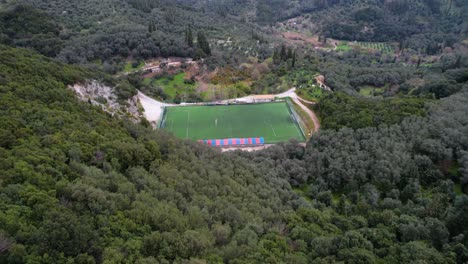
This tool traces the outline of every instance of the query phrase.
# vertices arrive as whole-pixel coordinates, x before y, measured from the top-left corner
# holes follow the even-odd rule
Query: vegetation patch
[[[378,50],[385,53],[394,53],[395,51],[394,47],[391,44],[379,42],[357,42],[357,45],[363,48],[369,49]]]
[[[384,90],[383,88],[368,86],[366,86],[359,89],[359,93],[364,96],[367,97],[381,96],[383,94]]]
[[[186,74],[183,72],[172,75],[166,75],[162,76],[158,79],[150,78],[143,78],[140,85],[140,89],[148,95],[159,99],[163,101],[178,103],[183,102],[198,102],[202,100],[200,94],[197,90],[197,83],[185,79]]]
[[[336,50],[339,51],[347,51],[351,49],[351,45],[350,47],[347,42],[340,42],[338,46],[337,44]]]
[[[328,129],[338,129],[346,127],[355,129],[367,127],[377,127],[382,124],[391,124],[400,123],[405,117],[414,116],[425,116],[425,105],[428,99],[410,97],[406,98],[377,99],[363,98],[358,98],[347,95],[343,93],[333,93],[325,96],[321,99],[318,105],[317,110],[321,118],[323,128]]]
[[[136,71],[142,69],[145,64],[146,63],[142,60],[140,61],[133,61],[135,62],[129,61],[127,62],[124,67],[124,72],[128,73]]]
[[[182,72],[174,75],[155,80],[153,83],[156,86],[162,87],[165,93],[171,97],[171,98],[175,98],[177,94],[177,92],[182,93],[180,92],[192,91],[194,90],[196,86],[195,84],[185,80],[185,73]]]
[[[321,88],[315,85],[313,85],[313,86],[305,88],[297,89],[296,92],[300,97],[306,100],[313,101],[317,101],[321,98],[324,93],[324,90]]]

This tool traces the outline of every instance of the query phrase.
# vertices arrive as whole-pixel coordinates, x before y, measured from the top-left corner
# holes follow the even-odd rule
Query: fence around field
[[[170,107],[180,107],[201,106],[221,106],[238,105],[242,105],[261,104],[276,103],[286,101],[282,98],[275,98],[271,100],[262,100],[242,101],[238,101],[234,99],[230,100],[217,101],[213,102],[203,102],[189,103],[183,102],[179,104],[175,105],[167,106]]]
[[[296,124],[297,124],[304,138],[304,140],[307,140],[307,135],[304,130],[304,129],[308,128],[307,127],[302,119],[297,113],[294,108],[290,99],[286,99],[287,107]]]
[[[157,128],[163,128],[165,127],[166,117],[166,107],[162,106],[163,110],[161,116],[161,117],[157,125]]]

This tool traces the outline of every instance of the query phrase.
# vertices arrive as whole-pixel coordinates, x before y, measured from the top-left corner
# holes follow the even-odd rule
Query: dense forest
[[[184,33],[188,25],[192,26],[195,32],[204,32],[212,44],[219,40],[234,39],[238,50],[229,57],[241,58],[248,54],[261,54],[270,55],[267,43],[272,37],[268,36],[275,27],[276,22],[299,16],[310,17],[316,26],[309,31],[329,38],[358,41],[398,42],[401,49],[411,49],[430,54],[438,54],[446,48],[455,48],[456,44],[463,40],[468,31],[467,14],[468,5],[463,0],[427,0],[409,1],[403,0],[393,1],[357,0],[343,2],[332,0],[304,0],[291,2],[283,0],[267,1],[263,0],[247,1],[242,0],[214,1],[182,0],[177,1],[155,0],[98,1],[88,0],[78,3],[67,1],[45,0],[23,0],[19,1],[4,1],[0,6],[0,43],[34,48],[43,54],[56,57],[65,62],[86,64],[92,62],[100,64],[111,72],[123,59],[130,57],[146,59],[161,56],[194,57],[198,49],[184,40]],[[228,59],[219,54],[217,59]]]
[[[392,263],[468,263],[468,111],[468,3],[463,0],[299,0],[295,1],[279,0],[102,0],[65,1],[59,0],[0,0],[0,263]],[[127,64],[138,66],[148,60],[173,56],[194,59],[203,74],[212,76],[205,84],[220,90],[212,100],[264,93],[280,93],[295,86],[299,95],[316,102],[311,108],[319,117],[322,128],[303,145],[293,139],[256,152],[226,152],[181,139],[153,127],[144,117],[137,121],[124,115],[114,116],[88,100],[79,100],[70,86],[91,81],[112,87],[123,109],[139,90],[163,101],[169,94],[161,85],[178,77],[181,84],[195,86],[196,78],[183,79],[187,66],[149,79],[138,73],[121,74]],[[296,18],[312,21],[306,33],[318,37],[321,43],[314,46],[283,39],[281,24]],[[384,43],[395,48],[390,52],[356,47],[339,50],[340,41]],[[187,101],[202,102],[201,91],[185,95]],[[182,103],[183,89],[176,91],[172,103]]]
[[[465,1],[455,1],[421,0],[413,1],[397,0],[395,1],[351,1],[343,5],[335,5],[326,9],[318,15],[322,17],[318,19],[323,33],[332,38],[365,41],[388,41],[401,42],[403,46],[424,49],[430,49],[432,45],[451,46],[468,34],[468,25],[466,21],[466,13],[468,6]]]
[[[189,24],[193,29],[193,33],[195,37],[200,32],[205,34],[209,40],[233,38],[239,43],[243,43],[243,50],[256,45],[250,34],[252,26],[218,15],[213,16],[185,5],[181,5],[170,1],[117,1],[113,0],[103,1],[88,0],[79,2],[62,1],[22,0],[0,5],[0,42],[25,47],[32,47],[44,55],[56,57],[63,62],[85,64],[92,62],[99,64],[107,71],[112,72],[119,63],[128,57],[145,59],[163,56],[193,57],[197,54],[198,46],[189,44],[185,40],[185,32]]]
[[[256,153],[236,152],[222,155],[216,150],[174,138],[160,131],[154,131],[141,125],[113,118],[98,108],[77,100],[67,85],[100,76],[76,67],[63,65],[25,50],[2,47],[0,52],[1,64],[1,176],[0,217],[2,254],[1,259],[10,263],[171,263],[250,263],[254,262],[321,263],[344,261],[350,263],[399,262],[425,261],[433,263],[462,263],[468,260],[466,225],[468,218],[468,197],[463,193],[468,185],[467,90],[435,103],[429,103],[425,117],[408,117],[398,124],[359,129],[325,130],[313,136],[306,150],[293,141]]]

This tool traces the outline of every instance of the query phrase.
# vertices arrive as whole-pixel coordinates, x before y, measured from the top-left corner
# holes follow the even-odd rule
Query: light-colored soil
[[[276,144],[266,144],[262,146],[248,147],[231,147],[221,148],[221,151],[224,152],[240,150],[243,151],[251,152],[263,150],[275,145]],[[299,143],[300,146],[306,147],[306,143]]]
[[[282,33],[283,38],[295,42],[306,42],[315,46],[322,46],[320,42],[318,41],[318,37],[310,37],[304,34],[303,34],[296,32],[289,31],[287,32]]]
[[[275,144],[266,144],[262,146],[248,147],[231,147],[221,148],[221,151],[224,152],[239,150],[244,151],[251,152],[256,151],[263,150],[270,147],[274,145]]]
[[[336,50],[337,48],[337,43],[338,41],[333,39],[327,38],[327,42],[325,45],[318,40],[318,36],[309,36],[304,33],[295,32],[291,31],[289,31],[281,33],[281,36],[289,42],[293,44],[307,44],[311,45],[316,49],[326,49],[330,50],[331,49]]]
[[[144,117],[155,126],[159,121],[161,117],[163,112],[163,108],[166,106],[171,106],[171,104],[163,103],[153,99],[138,91],[138,98],[144,110]]]

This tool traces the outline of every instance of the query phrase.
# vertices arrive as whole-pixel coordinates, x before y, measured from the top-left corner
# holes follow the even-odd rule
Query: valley
[[[276,263],[312,264],[327,263],[468,263],[468,3],[463,0],[234,0],[212,1],[190,0],[1,0],[0,5],[0,263],[108,264],[112,263],[209,264]]]

